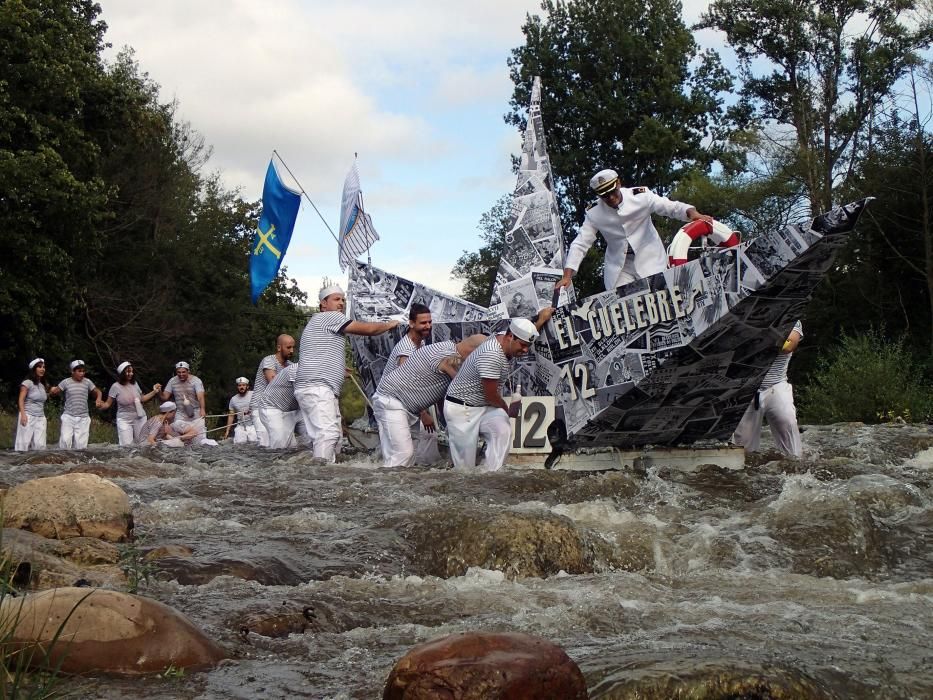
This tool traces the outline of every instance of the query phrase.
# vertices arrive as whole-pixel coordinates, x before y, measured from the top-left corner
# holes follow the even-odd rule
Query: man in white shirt
[[[568,286],[588,251],[595,241],[598,233],[602,234],[607,247],[604,265],[604,283],[607,291],[660,272],[667,268],[668,259],[666,250],[651,219],[652,213],[683,221],[703,220],[712,223],[712,217],[700,213],[691,205],[671,200],[653,193],[645,187],[621,188],[618,174],[614,170],[606,169],[597,173],[589,183],[600,199],[587,210],[586,217],[569,249],[562,278],[556,284],[555,289]]]
[[[224,439],[228,438],[232,427],[234,432],[234,444],[258,443],[257,433],[254,423],[251,408],[252,391],[249,390],[249,379],[241,376],[236,379],[237,393],[231,397],[228,406],[228,419]]]
[[[269,447],[269,436],[262,419],[262,415],[259,409],[262,396],[266,388],[276,375],[288,366],[295,351],[295,340],[291,335],[281,334],[276,338],[276,352],[263,358],[257,369],[253,384],[252,396],[250,404],[255,429],[260,446]]]

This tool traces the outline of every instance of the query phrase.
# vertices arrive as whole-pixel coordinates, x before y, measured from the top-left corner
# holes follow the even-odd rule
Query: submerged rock
[[[417,555],[412,563],[423,568],[423,573],[445,578],[464,575],[471,566],[502,571],[510,577],[545,577],[563,571],[573,574],[588,573],[607,566],[612,558],[612,547],[598,536],[578,527],[568,518],[546,512],[519,512],[488,509],[444,508],[421,511],[413,516],[406,530],[406,538],[414,545]]]
[[[6,526],[30,531],[49,538],[62,539],[81,536],[97,538],[112,542],[124,542],[132,537],[133,519],[129,500],[125,492],[114,483],[91,474],[76,473],[31,480],[14,487],[4,496],[3,507]]]
[[[397,662],[387,680],[383,695],[383,700],[510,700],[583,700],[587,698],[586,684],[578,667],[560,647],[544,639],[520,633],[462,633],[448,636],[417,646]]]
[[[8,648],[25,654],[30,666],[39,668],[60,666],[61,672],[70,674],[101,673],[132,675],[162,672],[171,667],[196,669],[212,666],[227,656],[224,650],[208,638],[186,616],[155,600],[109,590],[89,588],[58,588],[22,598],[4,599],[0,612],[8,627],[1,630],[8,639]],[[48,658],[43,652],[49,648]]]
[[[115,545],[94,538],[78,537],[65,540],[49,539],[27,531],[10,528],[5,528],[2,535],[2,555],[16,567],[17,575],[13,583],[16,588],[44,589],[72,585],[77,581],[82,580],[94,586],[123,586],[126,579],[119,565],[120,552]]]

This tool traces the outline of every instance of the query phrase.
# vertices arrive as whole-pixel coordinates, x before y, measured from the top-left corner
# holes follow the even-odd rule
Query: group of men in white
[[[407,330],[391,352],[371,403],[378,426],[384,467],[402,467],[438,461],[435,410],[443,410],[451,458],[456,468],[475,468],[479,438],[485,439],[484,470],[498,470],[505,463],[511,442],[511,417],[517,413],[520,403],[505,398],[511,359],[526,354],[555,310],[547,307],[531,319],[514,318],[503,334],[469,336],[459,342],[426,343],[432,330],[431,311],[421,304],[411,304]],[[289,335],[278,336],[275,353],[264,357],[257,370],[251,391],[247,376],[236,378],[237,392],[230,400],[225,439],[233,429],[234,443],[254,443],[279,450],[300,443],[310,444],[315,458],[334,463],[344,437],[338,400],[346,376],[345,341],[348,335],[377,336],[398,327],[400,321],[364,322],[346,317],[346,296],[339,286],[327,286],[319,292],[320,312],[312,316],[301,335],[299,361],[292,363],[296,341]],[[86,447],[90,421],[86,399],[93,393],[97,407],[105,411],[116,401],[119,444],[217,444],[205,432],[204,385],[185,362],[177,362],[175,377],[144,395],[136,382],[129,361],[116,367],[120,379],[111,388],[107,401],[84,373],[83,361],[71,362],[72,375],[48,393],[65,392],[60,447]],[[569,250],[563,274],[554,289],[568,286],[599,232],[606,241],[604,280],[607,291],[662,271],[668,266],[666,252],[650,216],[656,214],[684,221],[713,221],[692,206],[660,196],[643,187],[622,188],[616,171],[606,169],[595,174],[589,183],[597,197]],[[804,333],[798,321],[735,432],[734,441],[750,450],[758,449],[763,419],[768,421],[779,449],[799,458],[802,448],[786,366]],[[45,401],[44,360],[36,358],[29,365],[30,375],[20,388],[16,449],[29,449],[45,442]],[[141,404],[158,394],[163,399],[158,416],[147,418]]]

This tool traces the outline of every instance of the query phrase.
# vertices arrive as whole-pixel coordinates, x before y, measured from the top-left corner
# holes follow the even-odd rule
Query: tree
[[[625,182],[648,185],[667,195],[690,170],[706,171],[719,156],[733,123],[723,108],[722,96],[732,82],[713,52],[700,52],[681,18],[681,4],[674,0],[544,0],[541,7],[546,16],[528,16],[523,29],[526,44],[513,50],[509,63],[514,89],[507,121],[522,129],[534,75],[542,78],[542,113],[564,230],[575,231],[593,197],[587,183],[594,172],[606,167],[615,168]]]
[[[488,306],[505,241],[505,235],[508,231],[511,219],[511,196],[503,196],[486,212],[482,215],[478,226],[481,232],[480,236],[484,243],[477,252],[464,251],[457,261],[452,271],[453,276],[465,281],[461,297],[466,300],[482,306]]]
[[[759,119],[777,129],[789,127],[792,135],[788,145],[789,174],[807,195],[813,212],[830,210],[836,188],[848,183],[871,141],[877,109],[916,58],[916,53],[930,45],[933,29],[928,17],[919,18],[911,14],[915,4],[909,0],[714,0],[698,27],[722,30],[738,58],[743,83],[738,110]]]

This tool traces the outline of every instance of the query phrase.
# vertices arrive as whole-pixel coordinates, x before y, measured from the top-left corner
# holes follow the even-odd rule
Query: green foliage
[[[120,546],[119,561],[120,567],[127,579],[127,593],[137,594],[141,586],[147,586],[154,573],[154,569],[151,563],[145,558],[141,548],[144,542],[143,538],[136,539]]]
[[[13,0],[0,4],[0,61],[5,67],[0,84],[0,224],[0,246],[16,266],[7,266],[0,278],[0,388],[9,400],[23,376],[26,361],[37,354],[46,357],[51,381],[67,374],[67,361],[76,356],[88,361],[89,375],[105,391],[120,360],[131,359],[143,385],[167,380],[177,359],[199,357],[199,375],[207,386],[208,412],[219,413],[232,392],[232,377],[251,374],[260,358],[271,351],[276,335],[300,328],[304,316],[297,307],[305,298],[283,270],[254,308],[249,301],[248,261],[250,236],[259,214],[258,206],[221,187],[219,175],[201,173],[211,153],[200,135],[176,116],[177,104],[158,102],[158,87],[137,65],[131,52],[124,52],[109,66],[101,60],[105,27],[98,19],[100,7],[84,0]]]
[[[866,423],[878,423],[900,418],[906,421],[923,421],[933,419],[933,387],[924,377],[923,369],[906,348],[902,339],[894,341],[888,340],[879,332],[873,330],[861,335],[844,335],[840,344],[821,357],[807,384],[798,393],[802,422],[829,423],[845,421],[860,421]]]
[[[511,221],[511,196],[503,196],[486,212],[482,215],[478,226],[483,244],[478,252],[464,252],[457,261],[452,271],[453,277],[465,280],[461,298],[482,306],[488,306],[493,289],[496,275],[504,245],[505,235],[508,231]]]

